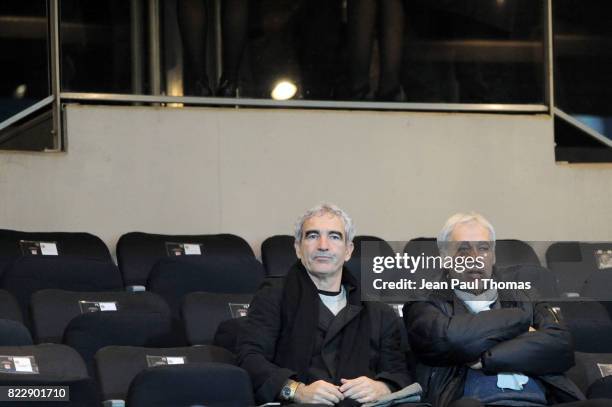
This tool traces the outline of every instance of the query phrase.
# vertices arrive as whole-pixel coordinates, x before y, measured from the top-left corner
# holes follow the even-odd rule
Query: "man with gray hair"
[[[535,301],[529,292],[522,290],[499,290],[487,287],[483,282],[487,280],[503,280],[502,274],[495,267],[495,232],[491,224],[482,215],[475,213],[458,213],[449,218],[439,235],[438,240],[441,255],[461,259],[461,264],[467,264],[466,257],[481,258],[478,266],[462,268],[461,272],[451,269],[447,270],[447,280],[456,279],[464,284],[454,290],[451,285],[434,292],[424,301],[407,303],[404,307],[404,319],[411,347],[418,362],[419,382],[426,384],[425,397],[434,407],[499,406],[605,406],[606,402],[594,400],[584,401],[584,396],[576,386],[562,374],[575,364],[571,337],[553,310],[547,304]]]
[[[295,403],[352,406],[375,401],[392,392],[403,388],[410,383],[405,356],[400,347],[400,325],[393,311],[385,304],[361,302],[359,284],[343,266],[352,254],[355,231],[351,218],[342,209],[330,204],[322,204],[308,211],[300,217],[295,227],[295,250],[299,260],[283,279],[276,279],[263,285],[256,294],[250,306],[246,326],[240,336],[238,346],[238,363],[250,374],[257,401],[264,403],[278,400]]]

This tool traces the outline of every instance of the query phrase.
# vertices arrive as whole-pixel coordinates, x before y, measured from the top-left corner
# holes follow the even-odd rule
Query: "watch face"
[[[288,386],[284,386],[282,390],[282,396],[287,399],[290,397],[291,392],[291,388]]]

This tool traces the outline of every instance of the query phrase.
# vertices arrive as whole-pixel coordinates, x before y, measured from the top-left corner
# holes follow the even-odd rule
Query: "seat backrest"
[[[358,282],[361,282],[361,272],[363,257],[367,256],[368,259],[374,256],[394,256],[395,252],[388,243],[379,237],[366,235],[356,235],[353,240],[354,249],[350,259],[345,263],[345,267],[348,269]],[[361,252],[364,248],[363,244],[367,244],[367,248],[366,252]],[[366,262],[369,264],[372,262],[368,261]]]
[[[146,292],[131,293],[122,291],[110,292],[78,292],[49,289],[38,291],[32,295],[30,307],[32,322],[32,329],[37,343],[62,343],[64,332],[71,320],[80,315],[91,312],[152,312],[169,315],[170,311],[163,299],[154,293]]]
[[[112,258],[106,244],[98,237],[92,234],[77,232],[26,232],[11,230],[0,229],[0,276],[7,265],[13,260],[20,257],[40,256],[61,257],[80,257],[93,258],[111,262]]]
[[[263,280],[264,272],[262,265],[255,258],[248,256],[236,256],[232,257],[216,256],[211,256],[191,262],[191,259],[162,259],[154,266],[147,286],[149,290],[158,294],[165,299],[170,307],[174,317],[178,318],[180,314],[180,305],[184,296],[192,292],[201,291],[223,293],[230,293],[251,294],[255,292]]]
[[[127,405],[131,407],[148,407],[152,405],[159,406],[185,407],[196,405],[204,405],[214,407],[241,407],[254,405],[251,383],[247,372],[235,366],[218,363],[206,363],[208,364],[177,366],[165,366],[146,369],[135,377],[130,386],[127,401]]]
[[[519,265],[532,265],[541,266],[539,259],[533,248],[527,243],[523,241],[515,239],[497,239],[495,243],[496,267],[505,267]]]
[[[47,388],[54,386],[68,387],[64,401],[57,400],[57,404],[50,400],[44,401],[30,401],[20,400],[18,404],[12,401],[0,402],[0,407],[15,407],[17,404],[21,407],[41,407],[45,406],[78,407],[85,407],[100,406],[101,404],[95,380],[89,377],[85,378],[72,380],[68,379],[59,379],[43,377],[40,378],[34,377],[21,378],[12,380],[8,379],[2,381],[2,385],[11,387],[24,386],[37,386]],[[59,392],[53,394],[61,396],[64,394]]]
[[[19,305],[25,321],[29,324],[29,316],[28,307],[31,295],[37,291],[45,289],[61,289],[73,291],[103,291],[124,290],[119,270],[113,263],[94,259],[71,258],[59,257],[55,258],[43,257],[23,257],[14,261],[5,272],[2,281],[2,287],[14,295]]]
[[[92,377],[94,372],[93,363],[95,353],[103,347],[112,345],[129,346],[164,347],[173,345],[172,325],[170,315],[166,313],[154,312],[119,311],[117,312],[95,312],[79,315],[70,321],[64,332],[63,343],[72,347],[81,355]]]
[[[130,382],[142,371],[155,365],[174,364],[178,363],[185,364],[215,362],[231,364],[235,364],[235,357],[226,350],[212,346],[181,347],[175,348],[151,348],[124,346],[108,346],[99,350],[95,356],[96,371],[103,400],[115,399],[126,400]]]
[[[295,237],[288,235],[275,235],[264,240],[261,245],[261,256],[263,265],[266,271],[266,276],[284,276],[288,271],[298,260],[295,252],[294,245]]]
[[[530,264],[517,265],[502,267],[496,267],[503,278],[509,281],[518,282],[530,282],[532,288],[536,290],[537,296],[533,299],[544,300],[558,300],[560,295],[556,279],[556,275],[549,270],[538,265]]]
[[[593,273],[597,271],[605,271],[608,269],[612,270],[612,243],[608,242],[593,243],[579,242],[556,242],[547,249],[546,255],[548,268],[557,274],[559,282],[560,289],[562,293],[579,293],[588,277]]]
[[[119,266],[123,275],[126,286],[139,285],[145,285],[148,279],[152,268],[160,259],[178,257],[191,257],[228,256],[241,255],[254,257],[254,253],[248,243],[241,237],[231,234],[194,235],[166,235],[137,232],[123,234],[118,241],[116,249]]]
[[[0,319],[0,346],[22,346],[33,345],[32,338],[28,329],[20,322],[14,321],[15,320]]]
[[[5,290],[0,290],[0,318],[5,319],[11,320],[19,322],[24,322],[22,314],[19,305],[16,300],[12,294]]]
[[[592,385],[608,375],[612,372],[612,353],[595,353],[575,352],[575,366],[567,372],[568,377],[586,394]]]
[[[183,300],[181,310],[184,323],[187,341],[191,345],[212,344],[219,324],[224,321],[245,316],[248,312],[248,308],[253,296],[250,294],[231,294],[200,292],[195,292],[186,295]]]
[[[39,379],[76,380],[87,378],[88,376],[84,362],[76,351],[68,346],[57,344],[41,344],[26,346],[0,347],[0,354],[4,359],[2,362],[3,366],[0,370],[0,385],[4,385],[5,381],[9,380],[14,381],[23,380],[24,383],[32,378]],[[18,366],[15,365],[15,357],[20,358]]]
[[[588,276],[580,292],[581,296],[590,298],[605,302],[612,302],[612,269],[609,271],[594,271]]]

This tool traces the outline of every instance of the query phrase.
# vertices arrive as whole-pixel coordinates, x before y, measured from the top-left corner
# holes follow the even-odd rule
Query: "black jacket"
[[[284,279],[275,279],[264,284],[255,295],[251,303],[247,320],[238,342],[238,364],[250,374],[257,400],[262,403],[276,400],[284,383],[287,379],[296,377],[296,372],[273,363],[279,351],[280,333],[284,324],[288,323],[284,318],[281,309]],[[405,387],[412,382],[407,371],[406,358],[400,347],[400,322],[391,308],[386,304],[367,302],[362,302],[360,306],[348,304],[346,310],[354,317],[368,311],[371,325],[369,364],[371,372],[370,378],[381,380],[398,389]],[[330,348],[332,338],[326,338],[321,349],[321,356],[324,361],[333,357],[328,353],[338,351]],[[340,328],[335,334],[341,335],[344,328]]]
[[[481,358],[484,372],[490,374],[505,372],[519,372],[538,379],[546,386],[548,403],[581,400],[585,398],[576,386],[562,374],[575,363],[571,335],[562,325],[548,304],[531,301],[526,292],[515,291],[510,294],[500,291],[500,298],[496,309],[471,315],[461,300],[451,293],[440,293],[432,295],[428,301],[408,303],[404,306],[404,321],[407,328],[409,341],[417,360],[417,378],[423,387],[426,399],[436,407],[443,407],[462,396],[467,366]],[[528,332],[530,326],[535,328],[537,332]]]

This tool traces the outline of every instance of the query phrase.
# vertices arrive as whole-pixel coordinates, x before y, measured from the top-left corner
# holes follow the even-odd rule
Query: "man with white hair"
[[[245,328],[238,339],[238,364],[250,373],[257,401],[264,403],[278,400],[296,403],[351,406],[371,402],[402,388],[410,383],[405,356],[400,347],[400,325],[393,311],[386,304],[361,302],[359,284],[343,266],[352,254],[355,231],[351,218],[342,210],[334,205],[322,204],[308,211],[297,221],[295,229],[295,250],[299,261],[291,268],[286,277],[262,286],[251,303]]]
[[[572,406],[605,406],[607,402],[594,400],[582,401],[585,397],[575,385],[562,374],[575,363],[570,334],[561,323],[557,315],[547,304],[538,302],[525,290],[497,290],[484,284],[485,280],[503,280],[504,276],[495,267],[495,232],[493,226],[482,215],[475,213],[458,213],[449,218],[437,239],[441,255],[461,259],[461,264],[467,264],[466,258],[479,258],[480,262],[471,262],[471,267],[446,270],[448,280],[455,279],[463,283],[465,288],[448,288],[433,292],[426,301],[407,303],[404,307],[404,321],[407,328],[410,344],[418,362],[419,382],[424,384],[425,399],[435,407],[460,406],[541,406],[555,405]]]

